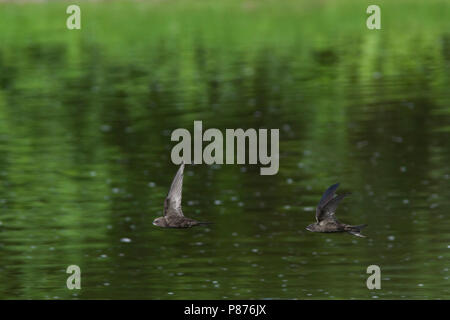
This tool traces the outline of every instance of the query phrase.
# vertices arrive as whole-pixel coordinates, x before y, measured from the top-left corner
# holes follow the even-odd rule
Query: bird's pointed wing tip
[[[336,183],[330,186],[325,190],[324,194],[328,194],[332,192],[334,193],[338,188],[340,184],[339,182],[337,183]]]
[[[173,180],[167,197],[169,198],[173,196],[181,197],[182,188],[184,171],[184,162],[182,162]]]

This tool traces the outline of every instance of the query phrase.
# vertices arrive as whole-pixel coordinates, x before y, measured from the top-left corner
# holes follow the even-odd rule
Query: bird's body
[[[155,225],[160,227],[169,228],[189,228],[194,226],[205,225],[210,224],[210,222],[204,222],[196,221],[196,220],[185,217],[170,216],[168,217],[164,216],[156,219],[153,223]]]
[[[309,225],[306,229],[312,232],[322,232],[326,233],[337,232],[347,232],[356,236],[362,237],[366,237],[360,233],[361,229],[367,225],[351,225],[342,223],[338,221],[335,215],[335,212],[340,201],[350,193],[343,194],[335,197],[334,198],[335,192],[339,185],[339,182],[337,184],[330,186],[324,193],[316,209],[316,223]]]
[[[153,225],[158,226],[164,228],[189,228],[195,226],[210,224],[210,222],[203,222],[197,221],[193,219],[185,217],[182,211],[181,205],[182,195],[183,178],[184,168],[184,163],[182,163],[173,181],[170,189],[166,198],[164,202],[164,207],[163,216],[157,218],[153,221]]]

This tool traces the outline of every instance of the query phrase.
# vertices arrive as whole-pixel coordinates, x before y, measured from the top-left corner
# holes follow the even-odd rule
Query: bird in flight
[[[167,228],[189,228],[195,226],[210,224],[210,222],[201,222],[185,217],[182,211],[181,203],[182,199],[183,174],[184,170],[184,162],[183,162],[174,178],[171,186],[167,196],[164,202],[164,207],[163,216],[157,218],[153,220],[153,225],[160,227]]]
[[[335,193],[340,183],[336,183],[328,188],[324,193],[317,206],[316,211],[316,223],[311,224],[305,229],[312,232],[323,232],[327,233],[332,232],[347,232],[353,235],[360,237],[366,237],[360,233],[362,228],[366,227],[366,224],[353,226],[339,222],[335,216],[335,212],[337,208],[340,201],[351,193],[347,193],[334,197]]]

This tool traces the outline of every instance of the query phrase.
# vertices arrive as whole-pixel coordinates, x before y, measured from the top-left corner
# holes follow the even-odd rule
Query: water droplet
[[[373,78],[376,79],[380,79],[382,77],[382,73],[380,72],[374,72],[373,74]]]
[[[359,150],[360,149],[368,145],[368,141],[359,141],[361,142],[357,142],[356,146]]]
[[[111,130],[111,126],[107,125],[102,125],[101,127],[101,131],[105,132],[109,132]]]

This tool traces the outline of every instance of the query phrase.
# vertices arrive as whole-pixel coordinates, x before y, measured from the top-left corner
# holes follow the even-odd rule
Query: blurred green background
[[[0,299],[416,299],[449,299],[450,242],[449,199],[450,155],[450,1],[362,1],[358,0],[286,1],[70,1],[46,2],[24,1],[0,3]],[[276,176],[261,176],[257,165],[198,165],[186,167],[183,200],[186,216],[215,223],[211,226],[186,230],[160,230],[150,223],[162,213],[163,202],[177,167],[170,162],[170,133],[177,128],[193,129],[193,120],[203,120],[203,128],[280,128],[280,170]],[[304,228],[314,221],[314,208],[325,188],[341,181],[340,192],[351,191],[353,196],[344,200],[336,214],[343,222],[368,225],[364,239],[345,234],[314,234]],[[66,289],[66,268],[74,263],[82,268],[81,290]],[[366,7],[372,3],[381,6],[381,30],[366,29]],[[81,30],[66,29],[66,7],[75,3],[81,6]],[[373,264],[381,266],[382,290],[368,290],[366,268]]]

